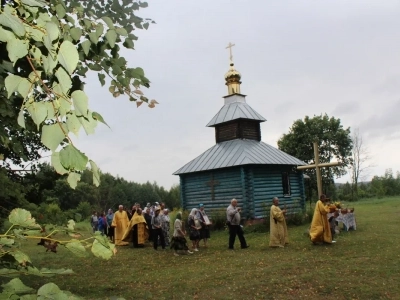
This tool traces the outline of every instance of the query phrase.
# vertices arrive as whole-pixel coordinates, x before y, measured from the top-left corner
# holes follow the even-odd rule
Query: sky
[[[192,1],[182,0],[149,0],[149,7],[138,12],[138,16],[152,18],[157,23],[150,25],[149,30],[139,30],[134,51],[123,51],[130,67],[142,67],[151,82],[151,88],[142,90],[149,99],[156,99],[160,104],[151,109],[144,105],[138,108],[125,97],[113,98],[106,87],[101,87],[96,76],[88,76],[85,92],[89,95],[89,109],[99,112],[110,126],[99,125],[94,135],[87,136],[82,131],[77,143],[79,148],[98,164],[101,170],[139,183],[154,182],[168,189],[180,180],[172,173],[214,145],[215,141],[214,128],[205,127],[223,105],[223,96],[227,95],[224,77],[229,68],[229,51],[224,47],[233,42],[233,60],[242,77],[241,92],[246,95],[247,103],[268,121],[261,124],[262,141],[275,147],[279,138],[288,131],[295,120],[322,114],[339,118],[345,128],[358,129],[371,156],[369,174],[364,181],[375,175],[382,176],[387,168],[392,168],[394,172],[400,171],[400,157],[398,153],[400,146],[400,57],[400,1],[337,0],[318,1],[294,0],[265,1],[213,0]],[[336,181],[347,182],[349,175]]]

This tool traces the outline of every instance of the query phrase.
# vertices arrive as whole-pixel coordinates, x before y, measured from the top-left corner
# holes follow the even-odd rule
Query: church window
[[[282,181],[283,195],[286,196],[290,196],[291,194],[290,177],[288,172],[283,172],[282,175]]]

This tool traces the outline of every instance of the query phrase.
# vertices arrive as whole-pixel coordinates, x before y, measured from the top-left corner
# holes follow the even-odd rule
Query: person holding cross
[[[327,216],[329,212],[328,201],[325,195],[321,193],[320,199],[316,203],[313,217],[310,229],[310,236],[311,240],[314,245],[321,243],[326,243],[328,244],[335,243],[335,241],[332,241],[332,237],[330,227]]]

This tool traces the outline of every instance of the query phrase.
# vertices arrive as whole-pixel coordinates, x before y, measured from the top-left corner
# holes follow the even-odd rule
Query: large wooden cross
[[[322,186],[322,179],[321,172],[320,168],[325,167],[336,166],[341,164],[340,162],[320,163],[319,162],[319,156],[318,143],[314,141],[313,145],[314,149],[314,164],[303,166],[298,166],[297,169],[300,170],[316,168],[317,185],[318,193],[318,198],[322,193],[323,195]]]
[[[214,187],[217,185],[219,185],[219,181],[215,180],[214,181],[214,177],[212,173],[211,175],[211,180],[205,183],[207,184],[207,185],[211,187],[211,197],[214,202],[215,198],[215,192]]]
[[[226,48],[227,50],[229,47],[230,55],[230,60],[231,62],[233,58],[232,53],[232,47],[236,45],[234,44],[233,44],[230,42]]]

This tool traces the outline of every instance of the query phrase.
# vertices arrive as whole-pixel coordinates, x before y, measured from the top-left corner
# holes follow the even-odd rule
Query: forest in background
[[[101,173],[100,185],[96,187],[93,183],[93,177],[90,171],[83,171],[81,180],[75,189],[71,189],[67,181],[67,176],[57,174],[52,166],[46,163],[39,165],[36,171],[27,173],[23,176],[10,176],[4,169],[0,169],[0,213],[2,218],[6,217],[13,208],[20,207],[31,211],[33,216],[41,223],[65,224],[69,218],[77,221],[88,219],[93,211],[106,211],[110,208],[115,210],[119,204],[130,207],[136,202],[144,206],[146,203],[165,202],[167,207],[171,209],[181,207],[179,185],[174,185],[168,190],[154,182],[138,183],[107,173]],[[375,197],[396,196],[400,195],[400,172],[395,173],[389,168],[383,176],[374,176],[370,182],[359,182],[356,193],[352,183],[338,184],[331,184],[324,189],[325,193],[333,200],[350,202]],[[317,198],[314,194],[310,195],[306,179],[305,183],[307,202],[315,202]]]
[[[23,176],[9,176],[4,169],[0,169],[0,213],[2,218],[6,217],[12,209],[19,207],[29,210],[39,223],[65,224],[69,218],[78,221],[88,218],[94,210],[101,212],[106,211],[110,208],[115,209],[121,204],[130,208],[136,202],[143,204],[163,201],[171,209],[180,207],[179,185],[173,186],[168,190],[154,182],[139,183],[128,181],[123,178],[106,173],[100,173],[100,184],[97,188],[93,183],[93,176],[89,170],[83,171],[82,176],[75,189],[71,189],[67,181],[67,175],[58,175],[50,164],[40,164],[36,172],[28,172]]]

